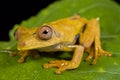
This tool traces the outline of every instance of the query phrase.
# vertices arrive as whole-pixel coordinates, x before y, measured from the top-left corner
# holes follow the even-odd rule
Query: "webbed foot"
[[[13,52],[8,54],[10,55],[8,56],[12,56],[13,57],[17,55],[17,52]]]
[[[90,63],[93,65],[96,64],[99,57],[104,55],[107,56],[111,56],[113,54],[110,52],[104,51],[101,47],[97,48],[94,48],[92,45],[87,51],[89,55],[87,57],[85,60],[86,61],[88,61],[92,59],[94,60]]]
[[[113,55],[112,54],[111,52],[104,51],[103,49],[99,48],[95,51],[95,58],[94,59],[91,63],[92,65],[96,64],[99,57],[104,55],[109,57]]]
[[[22,63],[26,60],[24,58],[20,58],[18,61],[18,63]]]
[[[64,71],[68,69],[73,69],[77,67],[70,61],[62,60],[56,60],[54,61],[50,61],[50,62],[43,65],[44,68],[52,68],[57,67],[58,68],[55,72],[56,74],[60,74]]]

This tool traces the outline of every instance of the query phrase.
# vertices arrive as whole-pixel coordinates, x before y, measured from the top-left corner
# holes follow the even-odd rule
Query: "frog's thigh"
[[[80,44],[84,46],[85,48],[89,48],[92,44],[94,40],[95,34],[95,29],[96,31],[95,24],[96,24],[94,20],[90,20],[86,25],[86,27],[85,25],[80,33],[80,37],[79,40]]]
[[[94,59],[92,63],[90,64],[96,64],[99,56],[104,55],[111,56],[111,53],[109,52],[104,51],[101,47],[100,37],[100,33],[99,24],[97,19],[93,19],[94,25],[95,26],[93,26],[95,31],[94,32],[94,46],[93,47],[95,52],[94,53]]]

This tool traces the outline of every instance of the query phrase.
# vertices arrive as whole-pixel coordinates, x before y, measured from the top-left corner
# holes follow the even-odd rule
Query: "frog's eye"
[[[51,38],[52,36],[53,31],[52,30],[50,26],[42,26],[38,31],[38,35],[40,39],[45,40],[47,40]]]
[[[18,39],[18,29],[16,29],[14,33],[14,36],[17,41]]]

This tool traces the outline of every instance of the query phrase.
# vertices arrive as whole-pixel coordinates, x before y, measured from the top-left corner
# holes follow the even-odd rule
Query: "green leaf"
[[[17,59],[18,60],[20,56],[12,57],[8,56],[8,54],[2,53],[0,53],[0,80],[119,80],[120,78],[120,60],[119,62],[120,56],[120,45],[119,47],[120,41],[120,6],[111,0],[59,0],[61,1],[57,1],[49,6],[45,9],[41,11],[35,16],[34,16],[27,20],[22,22],[20,25],[15,25],[13,29],[10,32],[10,41],[8,42],[0,42],[1,45],[0,46],[1,49],[16,49],[16,43],[13,34],[16,28],[20,26],[24,26],[30,28],[39,26],[44,23],[71,16],[75,14],[80,14],[81,17],[84,17],[88,19],[99,17],[100,19],[101,30],[101,34],[102,46],[105,50],[110,51],[113,53],[112,57],[104,57],[106,56],[101,57],[96,65],[89,65],[90,62],[85,62],[83,61],[87,55],[85,53],[83,59],[80,65],[77,69],[63,72],[61,75],[58,75],[54,74],[55,68],[51,69],[44,69],[42,66],[42,64],[54,59],[64,58],[68,58],[72,57],[70,53],[66,53],[62,54],[61,52],[61,56],[56,57],[56,55],[52,57],[50,56],[41,55],[41,58],[36,60],[30,57],[28,57],[26,62],[22,64],[17,63]]]

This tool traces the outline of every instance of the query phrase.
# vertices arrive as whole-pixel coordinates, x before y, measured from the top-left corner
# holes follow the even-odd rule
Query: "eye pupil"
[[[42,40],[49,40],[52,36],[52,32],[53,32],[51,27],[46,25],[42,26],[42,27],[38,29],[38,37]]]
[[[44,34],[48,34],[48,30],[46,30],[42,33]]]

